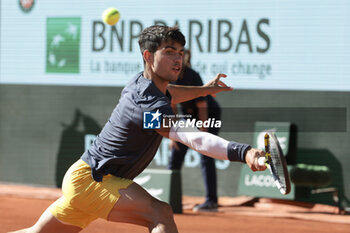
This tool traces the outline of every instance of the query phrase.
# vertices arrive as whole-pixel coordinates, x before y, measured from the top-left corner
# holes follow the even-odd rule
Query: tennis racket
[[[274,179],[276,185],[279,190],[283,195],[287,195],[290,191],[291,187],[290,182],[286,161],[276,135],[272,132],[267,132],[264,137],[265,151],[265,158],[261,157],[258,161],[259,165],[266,165]]]

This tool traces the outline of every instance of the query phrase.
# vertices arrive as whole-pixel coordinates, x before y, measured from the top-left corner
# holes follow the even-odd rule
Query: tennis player
[[[130,223],[145,226],[153,233],[171,233],[178,232],[175,224],[171,207],[167,204],[153,197],[132,180],[144,170],[152,160],[163,137],[167,137],[173,140],[180,142],[201,153],[216,159],[236,161],[246,163],[254,171],[267,169],[258,164],[258,158],[265,156],[263,151],[252,148],[248,145],[226,140],[212,134],[200,131],[195,128],[181,128],[179,123],[170,128],[148,129],[143,128],[143,116],[145,112],[153,112],[152,120],[158,119],[159,114],[170,116],[174,115],[167,95],[169,91],[172,103],[177,103],[198,97],[230,90],[220,79],[225,74],[219,74],[210,82],[200,87],[196,87],[169,85],[169,81],[176,81],[181,71],[185,41],[183,34],[176,27],[158,26],[152,26],[143,30],[139,39],[139,43],[144,62],[144,71],[135,75],[123,90],[118,104],[109,119],[89,150],[85,152],[79,160],[70,167],[64,178],[62,186],[62,196],[49,207],[32,227],[16,232],[37,233],[68,233],[79,232],[97,218],[102,218],[109,221]]]

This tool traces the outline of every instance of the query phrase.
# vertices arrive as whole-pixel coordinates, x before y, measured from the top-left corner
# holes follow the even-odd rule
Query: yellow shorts
[[[92,179],[90,166],[82,160],[79,160],[71,166],[65,175],[62,186],[62,190],[63,196],[53,203],[49,208],[52,214],[59,220],[65,223],[84,228],[95,219],[100,218],[107,219],[110,212],[120,196],[119,191],[121,189],[125,189],[134,181],[127,179],[121,178],[111,175],[104,176],[102,182],[97,182]]]

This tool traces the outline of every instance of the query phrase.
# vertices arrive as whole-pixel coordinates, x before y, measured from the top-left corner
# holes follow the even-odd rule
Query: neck
[[[166,93],[167,88],[169,81],[163,79],[152,71],[152,70],[146,67],[143,73],[143,76],[148,79],[152,81],[159,90],[164,94]]]

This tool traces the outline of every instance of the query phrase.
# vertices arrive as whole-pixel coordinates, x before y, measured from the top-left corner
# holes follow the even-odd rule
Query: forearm
[[[201,96],[205,96],[209,94],[210,87],[200,86],[185,86],[169,84],[167,88],[167,89],[170,93],[172,97],[172,104],[175,104],[183,102],[200,97]]]
[[[229,87],[223,82],[219,79],[227,76],[224,74],[217,74],[216,77],[204,85],[202,86],[182,86],[170,84],[168,84],[167,90],[169,91],[172,96],[172,103],[174,104],[184,102],[198,97],[203,96],[209,95],[216,96],[217,93],[224,91],[231,91],[234,89],[230,87]]]
[[[250,149],[250,145],[238,143],[232,141],[230,142],[222,138],[212,134],[206,132],[202,132],[195,128],[191,128],[191,130],[188,128],[174,128],[174,127],[170,129],[169,138],[176,141],[180,142],[186,145],[192,149],[200,153],[216,159],[225,160],[245,162],[245,156],[248,149]]]

